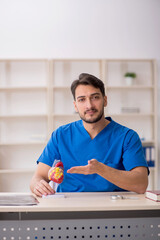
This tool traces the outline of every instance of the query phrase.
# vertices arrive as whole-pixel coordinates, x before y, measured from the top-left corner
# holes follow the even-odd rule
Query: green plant
[[[136,76],[136,73],[132,72],[127,72],[127,74],[126,72],[124,76],[127,77],[136,78],[137,74]]]

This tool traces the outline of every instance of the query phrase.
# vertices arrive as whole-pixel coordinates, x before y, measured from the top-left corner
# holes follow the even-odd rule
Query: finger
[[[36,196],[41,197],[42,197],[42,193],[40,193],[35,187],[33,191],[33,192]]]
[[[42,186],[43,194],[48,195],[56,193],[55,192],[53,188],[46,182],[42,183],[45,185]]]
[[[88,164],[92,164],[97,162],[97,160],[95,159],[90,159],[92,160],[88,160]]]
[[[87,168],[87,166],[80,166],[78,167],[73,167],[68,170],[67,173],[74,173],[83,174],[87,174],[87,170],[86,172]]]
[[[35,193],[39,196],[53,194],[54,192],[54,190],[50,187],[48,183],[43,180],[41,180],[36,186],[34,190]]]
[[[52,193],[56,193],[55,192],[49,184],[49,183],[43,180],[41,180],[43,185],[44,185],[46,189],[48,191],[48,195],[50,193],[54,194]]]
[[[47,195],[46,191],[41,188],[42,187],[36,186],[34,190],[34,193],[38,196],[42,197],[42,195],[46,195],[45,196]]]

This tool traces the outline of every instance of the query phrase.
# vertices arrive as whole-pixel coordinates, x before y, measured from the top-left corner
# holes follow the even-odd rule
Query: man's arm
[[[48,172],[51,167],[47,165],[40,162],[38,165],[36,170],[31,180],[30,184],[30,188],[33,193],[40,197],[42,197],[42,195],[46,195],[55,193],[55,192],[50,186],[48,182]]]
[[[142,194],[146,191],[148,184],[148,172],[146,167],[137,167],[129,171],[118,170],[108,166],[102,163],[97,161],[96,159],[93,159],[88,161],[88,165],[84,166],[73,167],[66,172],[71,173],[75,173],[88,175],[89,174],[98,174],[107,180],[119,187],[126,190],[131,191]]]

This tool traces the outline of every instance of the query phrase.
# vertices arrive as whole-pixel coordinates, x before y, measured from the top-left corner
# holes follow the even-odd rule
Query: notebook
[[[154,201],[160,202],[160,190],[153,190],[151,191],[146,191],[146,198],[150,199]]]
[[[31,195],[17,194],[2,194],[4,195],[0,195],[0,206],[26,206],[37,205],[39,203],[37,199],[32,195],[30,194]]]

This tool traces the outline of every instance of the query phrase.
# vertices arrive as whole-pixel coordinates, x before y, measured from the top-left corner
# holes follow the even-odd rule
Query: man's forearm
[[[102,163],[97,161],[96,159],[93,159],[88,161],[88,165],[83,166],[79,166],[73,167],[66,172],[73,174],[74,173],[89,175],[87,174],[95,174],[93,173],[99,174],[99,175],[115,185],[121,188],[129,191],[133,191],[139,193],[143,193],[145,192],[148,185],[148,177],[147,168],[145,167],[137,167],[129,171],[118,170],[108,166]]]
[[[34,193],[34,189],[38,182],[40,182],[42,179],[42,177],[39,177],[34,175],[31,180],[30,184],[30,188],[33,193]]]
[[[98,174],[104,178],[117,186],[121,188],[129,191],[133,191],[139,193],[143,193],[145,192],[148,185],[148,181],[147,170],[145,167],[139,167],[129,171],[118,170],[103,164],[103,163],[98,162],[97,173]]]

